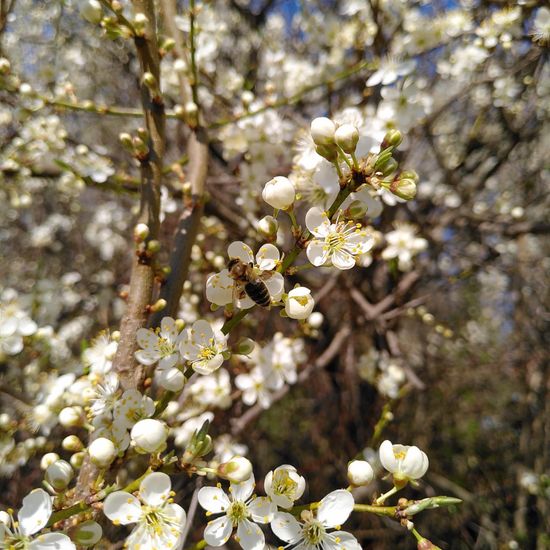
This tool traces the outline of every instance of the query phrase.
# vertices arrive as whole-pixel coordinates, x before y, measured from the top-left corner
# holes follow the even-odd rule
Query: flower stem
[[[375,504],[380,505],[384,503],[386,499],[394,494],[399,490],[398,488],[394,486],[393,488],[376,499]]]

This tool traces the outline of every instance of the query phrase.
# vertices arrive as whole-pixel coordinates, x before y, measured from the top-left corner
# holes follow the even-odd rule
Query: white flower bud
[[[98,24],[102,20],[103,14],[102,10],[101,5],[98,0],[89,0],[84,3],[80,11],[80,15],[87,21],[92,24]]]
[[[104,468],[110,465],[116,457],[116,449],[114,444],[109,438],[101,437],[96,439],[89,445],[88,452],[91,462],[100,468]]]
[[[138,242],[142,242],[149,236],[150,232],[149,227],[144,223],[138,223],[134,228],[134,239]]]
[[[144,419],[135,424],[131,431],[131,438],[138,452],[144,453],[152,453],[160,451],[165,447],[166,440],[168,436],[168,428],[164,422],[153,419]]]
[[[314,312],[308,317],[307,321],[309,325],[313,328],[319,328],[322,324],[324,320],[324,317],[322,313],[318,312]]]
[[[45,473],[45,480],[57,491],[61,491],[67,488],[73,477],[74,472],[70,464],[63,460],[57,460],[57,461],[49,465]]]
[[[334,143],[336,127],[333,121],[325,117],[317,117],[311,123],[310,130],[313,140],[316,145],[330,145]]]
[[[240,456],[235,456],[229,461],[218,466],[217,473],[219,476],[234,483],[240,483],[249,479],[252,474],[252,465],[250,461],[244,457]]]
[[[80,469],[81,468],[84,461],[85,456],[85,452],[81,451],[81,452],[74,453],[70,458],[70,463],[72,467],[76,470]]]
[[[180,391],[185,384],[185,375],[176,367],[158,372],[157,377],[158,382],[160,386],[169,391],[176,392]]]
[[[288,316],[293,319],[306,319],[311,314],[314,307],[314,300],[309,289],[305,287],[299,286],[290,291],[285,301],[285,310]]]
[[[277,235],[278,227],[278,223],[276,219],[272,216],[267,215],[258,221],[258,229],[261,234],[266,237],[274,237]]]
[[[334,134],[334,138],[337,145],[341,147],[344,151],[349,154],[354,153],[359,139],[359,134],[358,130],[354,125],[350,124],[344,124],[337,128]]]
[[[79,451],[83,449],[83,444],[77,436],[73,435],[69,435],[63,439],[62,444],[62,448],[70,452],[75,452]]]
[[[351,484],[355,486],[359,486],[368,485],[374,478],[374,473],[372,468],[370,464],[366,461],[358,460],[354,460],[348,464],[347,475],[348,479]]]
[[[40,467],[42,470],[46,470],[50,465],[54,463],[60,459],[59,455],[56,453],[52,452],[44,455],[41,459],[40,463]]]
[[[100,525],[96,522],[92,520],[88,520],[78,525],[75,530],[72,534],[73,538],[79,545],[84,546],[91,546],[97,543],[101,539],[102,535],[102,529]]]
[[[287,209],[292,205],[295,199],[295,188],[292,182],[288,178],[281,176],[277,176],[265,184],[264,188],[262,192],[262,197],[265,202],[274,208],[279,209]]]
[[[21,95],[28,96],[32,94],[33,92],[33,90],[30,84],[26,83],[22,83],[19,88],[19,91]]]
[[[67,428],[72,427],[82,426],[84,421],[82,408],[78,406],[71,407],[66,407],[61,410],[58,415],[59,423],[63,426]]]

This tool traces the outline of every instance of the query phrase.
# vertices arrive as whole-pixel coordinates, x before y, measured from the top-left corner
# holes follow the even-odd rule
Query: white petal
[[[306,252],[308,258],[311,263],[315,266],[320,266],[324,265],[327,261],[328,257],[328,251],[323,240],[313,239],[315,240],[310,241],[307,247]]]
[[[171,482],[170,478],[167,474],[160,472],[154,472],[146,477],[140,484],[139,493],[140,499],[146,504],[150,506],[161,506],[167,501],[170,496],[171,486]]]
[[[148,366],[153,364],[158,361],[158,356],[149,352],[145,350],[137,350],[134,355],[137,361],[143,365],[147,365]]]
[[[380,461],[383,467],[387,470],[392,473],[397,472],[398,466],[398,462],[395,456],[392,443],[388,440],[385,440],[381,445],[379,449],[379,455]]]
[[[384,75],[383,71],[379,69],[379,70],[375,71],[369,78],[366,83],[366,86],[369,87],[378,85],[381,82]]]
[[[160,335],[164,338],[174,341],[177,339],[179,332],[177,327],[173,318],[169,317],[164,317],[161,321],[161,328]]]
[[[237,532],[238,542],[244,550],[264,550],[265,542],[265,538],[260,526],[245,519],[238,523]]]
[[[325,211],[319,207],[313,207],[306,213],[305,222],[308,229],[314,236],[319,237],[325,237],[328,233],[330,222]]]
[[[224,360],[223,355],[219,354],[212,358],[212,359],[193,362],[192,366],[195,371],[200,374],[207,375],[211,374],[221,366]]]
[[[355,265],[355,258],[349,253],[343,250],[339,250],[334,252],[331,257],[332,264],[336,267],[341,270],[347,270],[353,268]]]
[[[142,514],[141,504],[135,496],[123,491],[119,491],[109,494],[104,502],[103,512],[111,521],[125,525],[138,522]]]
[[[280,512],[275,514],[274,518],[270,525],[273,532],[278,538],[288,543],[295,543],[302,538],[302,527],[298,521],[290,513]]]
[[[232,523],[226,515],[209,522],[205,528],[203,536],[206,542],[211,546],[218,547],[224,545],[230,538],[233,528]]]
[[[208,346],[212,344],[214,336],[214,333],[211,325],[207,321],[200,319],[194,323],[190,332],[195,344],[203,346]]]
[[[331,492],[320,501],[317,517],[322,524],[327,527],[332,527],[343,524],[347,519],[353,510],[354,503],[354,499],[352,495],[349,491],[342,489]]]
[[[241,260],[246,263],[254,263],[254,258],[253,253],[251,249],[248,245],[241,241],[235,241],[230,244],[228,248],[228,256],[231,258],[237,258]]]
[[[256,261],[258,265],[261,270],[273,270],[280,258],[280,253],[276,246],[269,244],[264,244],[259,250],[256,256]]]
[[[327,550],[333,549],[336,550],[361,550],[361,547],[356,538],[351,534],[347,532],[338,531],[334,531],[327,536],[324,540],[324,547]]]
[[[204,509],[214,514],[225,512],[228,508],[230,504],[230,500],[222,489],[217,487],[202,487],[198,494],[198,502]]]
[[[75,545],[68,536],[61,533],[55,533],[51,533],[43,534],[34,539],[28,546],[28,550],[77,550]]]
[[[428,460],[426,455],[416,446],[411,446],[408,450],[402,463],[401,468],[401,472],[412,479],[418,479],[426,473],[428,466]]]
[[[18,333],[23,336],[28,336],[34,334],[37,330],[37,325],[34,321],[29,318],[25,318],[20,320],[19,319],[18,328]],[[418,239],[423,241],[425,239]]]
[[[28,494],[22,501],[22,506],[18,514],[21,533],[28,536],[33,534],[45,527],[52,512],[52,498],[47,492],[42,489],[35,489]]]
[[[233,279],[229,276],[226,268],[219,273],[212,275],[207,279],[206,286],[206,296],[209,302],[219,305],[225,305],[232,302],[232,295],[234,283]]]
[[[249,503],[248,507],[251,517],[255,522],[260,523],[268,523],[272,520],[275,513],[277,509],[273,502],[267,497],[259,497],[254,499]]]
[[[273,301],[278,302],[281,297],[284,290],[284,279],[283,275],[277,272],[273,272],[270,278],[263,280],[266,286]]]
[[[136,334],[136,338],[138,343],[141,348],[148,349],[152,349],[158,341],[158,336],[150,330],[143,328],[139,328]]]
[[[346,249],[351,253],[355,255],[363,254],[371,250],[374,245],[374,237],[365,230],[359,230],[346,238]]]
[[[249,499],[252,494],[255,487],[255,482],[253,474],[249,479],[243,482],[239,483],[230,483],[230,492],[232,496],[233,500],[237,500],[245,502]]]

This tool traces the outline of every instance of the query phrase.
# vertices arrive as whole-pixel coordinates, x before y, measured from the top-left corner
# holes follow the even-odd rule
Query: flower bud
[[[412,171],[402,172],[399,178],[395,180],[391,183],[389,188],[392,193],[402,199],[407,200],[413,199],[416,195],[417,188],[416,183],[419,177]]]
[[[418,541],[417,546],[417,550],[442,550],[437,546],[427,539],[422,538]]]
[[[376,171],[381,172],[384,177],[386,177],[390,175],[396,171],[398,167],[398,163],[392,156],[383,161],[379,163],[377,162],[375,166]]]
[[[239,483],[248,480],[252,474],[252,465],[249,460],[241,456],[235,456],[229,461],[218,466],[217,475],[234,483]]]
[[[67,428],[71,427],[75,427],[82,426],[84,422],[83,411],[81,407],[77,406],[63,408],[59,413],[58,418],[59,418],[59,422],[62,426]]]
[[[285,310],[288,316],[293,319],[306,319],[311,314],[315,304],[314,300],[309,289],[305,287],[299,286],[290,291],[285,301]]]
[[[134,28],[138,36],[143,36],[145,32],[145,27],[148,22],[148,18],[144,15],[146,14],[140,12],[135,15],[133,22]]]
[[[74,472],[70,464],[63,460],[58,460],[47,467],[45,474],[45,480],[57,491],[61,491],[67,488],[73,477]]]
[[[277,234],[278,228],[278,223],[276,219],[272,216],[268,215],[259,220],[258,225],[258,230],[264,237],[268,238],[275,239]]]
[[[293,183],[288,178],[281,176],[277,176],[266,183],[262,192],[262,197],[265,202],[274,208],[279,209],[287,209],[292,205],[295,199],[295,189]]]
[[[70,452],[77,452],[83,450],[83,444],[77,436],[73,435],[70,435],[63,439],[62,444],[62,448]]]
[[[311,123],[310,130],[313,141],[317,145],[330,145],[334,143],[336,127],[333,121],[325,117],[317,117]]]
[[[158,382],[160,386],[169,391],[175,392],[179,392],[183,388],[185,384],[185,376],[178,368],[174,367],[169,369],[158,372],[157,377]]]
[[[143,84],[148,88],[152,90],[156,90],[158,86],[157,81],[157,80],[154,75],[150,72],[145,72],[143,75],[142,80]]]
[[[116,456],[116,449],[114,444],[109,438],[101,437],[94,440],[88,447],[88,453],[92,463],[101,468],[106,468],[112,463]]]
[[[81,452],[74,453],[70,458],[69,460],[72,467],[76,470],[81,468],[84,461],[85,456],[85,452],[81,451]]]
[[[127,150],[131,152],[133,152],[134,148],[133,140],[131,135],[128,133],[124,132],[119,134],[119,140],[123,147]]]
[[[359,131],[354,125],[350,124],[344,124],[337,128],[334,134],[334,138],[337,145],[341,147],[345,153],[351,154],[354,153],[359,139]]]
[[[40,468],[43,470],[47,470],[48,467],[52,464],[60,459],[59,455],[57,453],[51,452],[53,453],[48,453],[42,456],[40,463]]]
[[[8,59],[3,57],[0,57],[0,73],[1,75],[5,75],[9,73],[11,69],[11,65]]]
[[[318,312],[315,312],[311,313],[307,320],[308,324],[313,328],[320,328],[324,320],[324,317],[322,313]]]
[[[242,337],[237,343],[234,349],[235,354],[243,355],[247,356],[251,354],[255,347],[255,342],[251,339],[246,337]]]
[[[330,162],[335,162],[338,157],[338,151],[334,145],[317,145],[315,149],[318,154]]]
[[[142,242],[149,236],[150,232],[149,227],[144,223],[138,223],[134,228],[134,238],[136,242]]]
[[[165,423],[161,421],[153,419],[145,419],[136,423],[132,429],[130,434],[137,451],[143,454],[158,452],[165,448],[169,430]]]
[[[198,123],[198,116],[199,112],[198,107],[196,103],[192,101],[185,102],[184,111],[186,119],[192,126],[196,126]]]
[[[374,478],[374,473],[372,468],[370,464],[366,461],[358,460],[354,460],[348,464],[347,475],[349,481],[351,485],[357,486],[361,486],[368,485]]]
[[[103,15],[101,5],[98,0],[89,0],[84,3],[80,11],[80,15],[87,21],[92,24],[98,24],[101,22]]]
[[[73,538],[78,545],[87,547],[96,544],[102,538],[102,528],[98,523],[92,520],[88,520],[78,525],[72,535]]]
[[[383,140],[381,145],[381,149],[385,149],[388,147],[398,147],[401,143],[403,138],[401,132],[396,129],[390,129],[386,134]]]

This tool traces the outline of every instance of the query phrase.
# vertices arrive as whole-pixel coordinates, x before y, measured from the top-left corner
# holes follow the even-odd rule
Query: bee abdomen
[[[250,298],[252,300],[258,305],[262,307],[268,307],[271,303],[271,298],[267,286],[262,282],[256,282],[254,283],[247,283],[245,286],[245,291]]]

